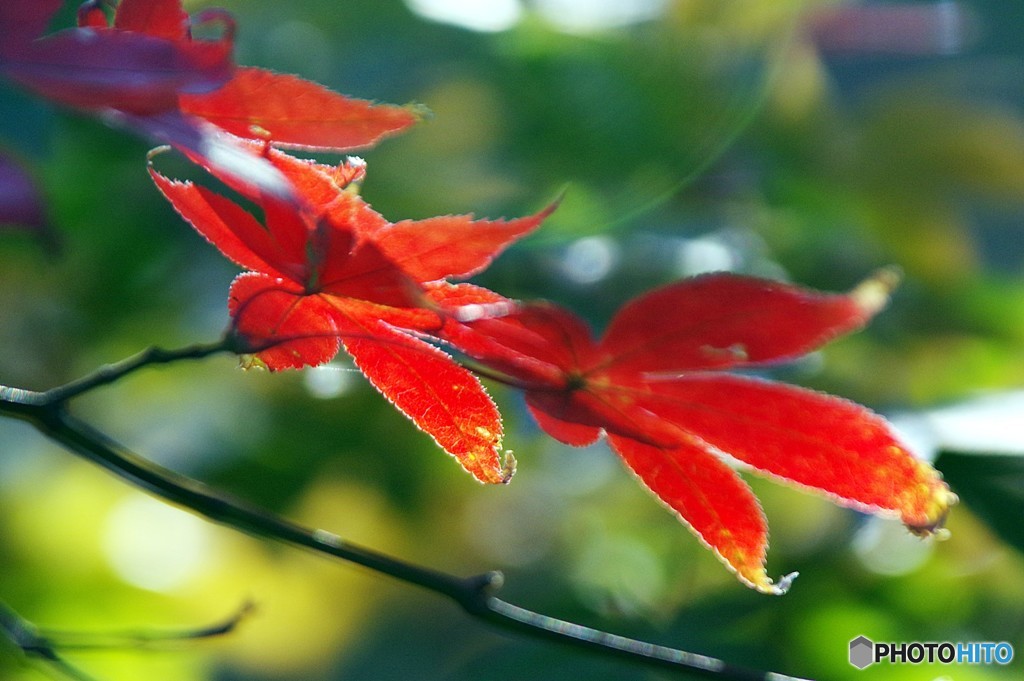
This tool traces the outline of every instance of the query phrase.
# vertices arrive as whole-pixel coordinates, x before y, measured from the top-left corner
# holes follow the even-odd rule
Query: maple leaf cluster
[[[301,78],[257,68],[236,66],[233,59],[234,20],[226,11],[211,9],[189,16],[179,0],[131,0],[119,3],[108,21],[107,1],[91,0],[80,6],[77,27],[43,34],[63,0],[4,0],[0,5],[0,74],[32,91],[53,101],[97,116],[156,141],[174,146],[207,168],[230,174],[234,180],[294,200],[288,183],[241,139],[273,140],[277,146],[332,150],[362,148],[419,120],[420,114],[415,107],[382,106],[343,96]],[[221,29],[218,39],[193,39],[194,28]]]
[[[189,17],[178,0],[122,0],[112,15],[101,1],[83,4],[78,27],[42,36],[58,0],[6,0],[0,6],[0,73],[47,98],[106,118],[176,147],[259,210],[259,220],[232,197],[149,170],[154,183],[185,220],[243,271],[231,285],[228,304],[236,347],[272,371],[321,365],[343,350],[377,389],[482,483],[508,483],[516,463],[503,449],[501,415],[477,376],[485,376],[521,390],[540,427],[560,442],[581,447],[604,437],[638,479],[700,537],[743,582],[763,592],[784,593],[792,577],[774,583],[766,574],[767,523],[756,498],[728,460],[825,495],[846,507],[898,517],[913,533],[928,534],[941,526],[954,497],[935,470],[909,453],[884,420],[865,408],[832,396],[727,371],[793,359],[863,326],[885,305],[894,277],[884,271],[845,294],[822,293],[779,282],[722,273],[688,279],[639,296],[621,308],[598,340],[580,317],[551,303],[524,303],[461,281],[483,270],[503,249],[539,227],[558,202],[530,216],[511,220],[476,219],[470,215],[390,222],[357,194],[366,164],[351,157],[336,167],[294,157],[280,148],[351,151],[403,130],[419,120],[416,110],[351,99],[296,77],[232,63],[233,20],[225,11],[208,11]],[[219,40],[193,40],[193,27],[213,22],[223,27]],[[469,360],[459,363],[443,347]]]

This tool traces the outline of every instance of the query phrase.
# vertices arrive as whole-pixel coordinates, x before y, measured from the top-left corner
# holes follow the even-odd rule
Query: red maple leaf
[[[178,0],[126,0],[120,4],[112,28],[101,24],[102,10],[87,3],[80,15],[81,26],[60,31],[43,37],[27,34],[28,28],[17,22],[23,7],[34,4],[36,0],[7,0],[9,17],[2,17],[0,28],[5,35],[12,33],[18,37],[4,46],[0,66],[8,77],[43,96],[66,105],[90,111],[111,109],[133,114],[149,114],[177,108],[179,92],[207,92],[223,85],[230,79],[233,71],[232,50],[233,24],[226,13],[220,12],[198,15],[196,22],[218,21],[226,23],[223,35],[219,40],[191,40],[189,21]],[[39,14],[28,24],[35,30],[43,27],[50,17]],[[49,14],[60,6],[48,2]]]
[[[192,183],[173,181],[150,169],[154,181],[180,214],[227,257],[247,270],[232,283],[229,305],[235,335],[271,371],[327,363],[343,346],[373,385],[477,478],[490,483],[508,481],[512,462],[501,455],[502,428],[499,413],[477,378],[437,348],[409,332],[434,332],[443,324],[436,307],[424,294],[424,283],[447,276],[462,276],[483,268],[507,244],[537,227],[552,208],[530,217],[507,221],[472,220],[470,216],[452,216],[391,224],[346,186],[362,174],[362,165],[349,163],[336,168],[302,160],[266,147],[264,156],[300,194],[298,204],[257,192],[243,183],[236,186],[263,211],[263,225],[232,200]],[[230,184],[232,176],[220,176]]]
[[[279,145],[344,151],[372,145],[386,135],[394,134],[420,120],[416,108],[381,105],[346,97],[317,84],[292,76],[254,68],[235,68],[232,57],[235,26],[230,14],[221,10],[207,10],[190,17],[182,8],[181,0],[122,0],[109,26],[101,2],[86,2],[79,13],[79,26],[39,38],[60,3],[35,0],[4,0],[0,15],[0,73],[44,97],[138,131],[152,139],[175,146],[206,167],[214,167],[260,189],[292,198],[291,189],[262,158],[234,140],[234,136],[267,141]],[[219,24],[222,28],[219,40],[194,40],[192,29],[203,24]]]
[[[912,456],[881,417],[851,402],[805,389],[721,371],[795,358],[865,324],[884,304],[892,282],[889,273],[870,279],[849,294],[824,294],[780,283],[727,274],[697,277],[650,292],[628,303],[616,314],[602,338],[596,342],[585,324],[573,314],[550,304],[515,306],[493,293],[466,285],[432,287],[431,298],[454,312],[438,336],[497,373],[496,378],[524,390],[531,411],[544,431],[566,444],[584,446],[606,434],[610,444],[645,486],[670,508],[747,584],[767,593],[784,593],[792,577],[775,584],[766,576],[767,523],[752,492],[720,455],[726,454],[761,473],[823,493],[841,505],[899,517],[914,533],[926,534],[939,527],[955,498],[933,468]],[[484,309],[505,305],[509,314],[459,321],[474,304]]]
[[[385,105],[343,96],[315,83],[294,76],[252,67],[238,67],[229,82],[214,91],[199,94],[182,93],[179,99],[179,109],[185,113],[202,118],[239,137],[264,140],[281,147],[339,151],[348,151],[371,146],[382,138],[399,132],[419,121],[422,116],[417,107]]]

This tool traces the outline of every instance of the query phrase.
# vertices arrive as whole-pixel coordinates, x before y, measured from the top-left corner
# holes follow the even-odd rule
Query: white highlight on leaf
[[[477,304],[471,304],[460,306],[451,313],[453,318],[457,321],[464,323],[469,323],[483,319],[498,318],[508,315],[515,311],[516,305],[511,302],[497,302],[499,303]]]
[[[238,139],[225,133],[209,134],[204,137],[199,150],[211,165],[223,171],[239,178],[278,198],[287,199],[292,196],[291,184],[271,163],[254,154],[246,147],[239,143]]]

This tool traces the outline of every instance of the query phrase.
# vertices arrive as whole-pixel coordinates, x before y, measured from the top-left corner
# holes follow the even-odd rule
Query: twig
[[[792,677],[737,667],[717,659],[627,638],[533,612],[495,597],[504,580],[499,571],[464,578],[419,566],[352,543],[331,532],[303,527],[237,498],[231,497],[195,480],[159,466],[135,454],[89,424],[78,419],[67,411],[67,401],[96,387],[110,383],[141,367],[236,350],[227,336],[214,344],[192,346],[174,351],[151,349],[123,361],[103,368],[79,380],[43,393],[0,386],[0,413],[30,422],[45,436],[130,483],[166,501],[185,508],[212,521],[258,536],[305,548],[362,566],[450,598],[469,614],[501,628],[653,667],[720,681],[801,681]]]
[[[233,632],[239,625],[255,608],[254,603],[246,602],[238,611],[225,620],[211,625],[190,629],[166,631],[129,631],[98,633],[46,629],[44,635],[54,648],[64,651],[84,651],[132,648],[153,648],[164,644],[203,640],[224,636]]]
[[[196,344],[173,350],[168,350],[154,346],[116,363],[105,365],[83,377],[42,393],[44,402],[53,404],[66,402],[72,398],[101,386],[110,384],[143,367],[174,362],[187,359],[201,359],[215,354],[235,352],[239,352],[238,341],[233,334],[227,333],[220,340],[205,344]]]
[[[92,677],[73,666],[61,657],[59,651],[81,651],[110,650],[122,648],[150,646],[156,643],[165,643],[179,641],[192,641],[224,635],[234,630],[245,616],[252,610],[252,603],[246,603],[239,611],[223,622],[199,628],[180,631],[166,631],[119,633],[67,632],[41,629],[26,619],[0,600],[0,632],[28,657],[42,660],[62,675],[74,681],[95,681]]]
[[[70,664],[59,655],[54,645],[47,637],[40,634],[38,628],[23,618],[5,604],[0,601],[0,632],[28,657],[40,659],[46,662],[63,675],[75,681],[95,681],[94,679]]]

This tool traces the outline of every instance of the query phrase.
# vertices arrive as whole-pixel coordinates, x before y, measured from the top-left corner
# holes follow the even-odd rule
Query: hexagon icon
[[[849,663],[859,669],[863,669],[873,663],[873,642],[862,635],[850,641],[849,647]]]

